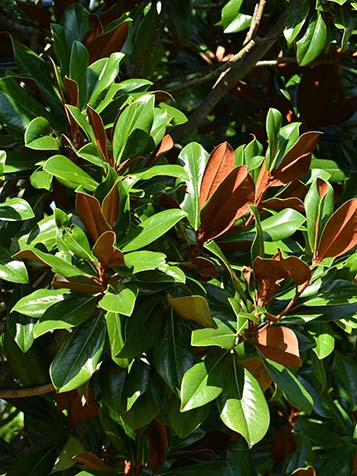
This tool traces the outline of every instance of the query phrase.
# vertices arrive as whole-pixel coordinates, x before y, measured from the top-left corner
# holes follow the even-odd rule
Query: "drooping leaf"
[[[104,344],[105,336],[105,328],[102,315],[98,315],[78,326],[67,339],[56,356],[51,365],[50,370],[51,379],[58,392],[66,392],[75,389],[90,379],[95,370],[101,355]]]

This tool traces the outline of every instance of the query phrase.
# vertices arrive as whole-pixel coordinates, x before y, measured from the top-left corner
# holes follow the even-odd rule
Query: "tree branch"
[[[249,30],[248,30],[247,34],[243,43],[243,45],[247,44],[256,34],[260,24],[261,19],[263,15],[264,9],[266,4],[266,0],[261,0],[256,4]]]
[[[293,1],[266,37],[252,39],[229,61],[223,64],[224,72],[214,86],[209,94],[193,112],[190,116],[188,122],[174,128],[170,133],[176,141],[190,134],[197,129],[200,124],[222,98],[241,80],[254,68],[257,63],[269,50],[283,31],[288,10],[295,8],[297,1]],[[217,72],[219,69],[212,71],[212,76],[217,77]]]
[[[5,389],[0,389],[0,399],[20,398],[36,396],[42,395],[50,393],[55,392],[55,387],[51,384],[47,384],[41,386],[29,388]]]

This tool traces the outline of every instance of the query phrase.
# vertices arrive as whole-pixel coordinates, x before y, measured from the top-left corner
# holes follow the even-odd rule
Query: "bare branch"
[[[246,45],[256,34],[260,24],[261,19],[263,15],[264,9],[266,4],[266,0],[260,0],[258,4],[256,4],[249,30],[248,30],[247,34],[243,43],[243,45]]]
[[[15,398],[20,398],[36,396],[42,395],[50,393],[55,392],[55,388],[54,388],[53,384],[47,384],[41,386],[29,388],[5,389],[0,389],[0,398],[4,399]]]
[[[209,94],[193,112],[190,116],[188,122],[178,126],[170,132],[174,139],[178,140],[188,135],[198,128],[200,124],[222,98],[241,80],[253,69],[259,60],[267,53],[283,31],[288,10],[296,7],[296,2],[293,1],[274,26],[266,37],[262,38],[256,38],[249,41],[231,60],[224,64],[224,73],[216,83]],[[215,77],[217,73],[215,69],[213,73]]]

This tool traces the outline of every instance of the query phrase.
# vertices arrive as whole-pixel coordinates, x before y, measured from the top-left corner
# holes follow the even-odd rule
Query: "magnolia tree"
[[[357,472],[357,364],[354,351],[357,323],[356,273],[357,216],[355,143],[353,82],[356,76],[353,41],[357,4],[350,1],[248,1],[127,1],[17,3],[1,1],[0,26],[12,35],[4,34],[1,49],[5,72],[0,80],[1,205],[0,266],[2,304],[0,362],[0,473],[9,476],[85,476],[98,475],[237,476],[292,475],[351,476]]]

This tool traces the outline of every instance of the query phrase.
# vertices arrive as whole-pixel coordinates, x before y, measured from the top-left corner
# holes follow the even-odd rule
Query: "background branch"
[[[54,392],[55,390],[53,384],[47,384],[41,386],[29,388],[5,389],[0,389],[0,398],[4,399],[29,397],[42,395]]]

